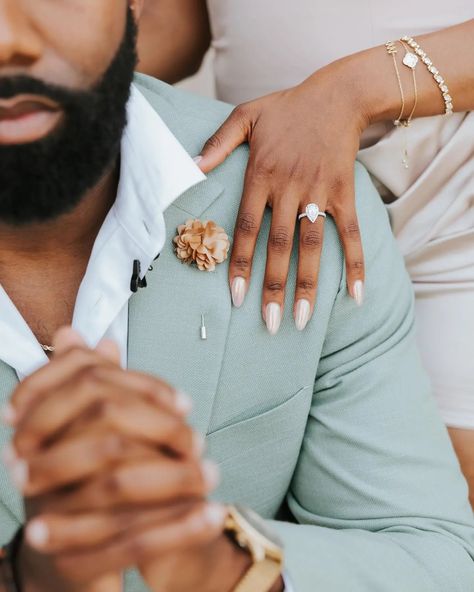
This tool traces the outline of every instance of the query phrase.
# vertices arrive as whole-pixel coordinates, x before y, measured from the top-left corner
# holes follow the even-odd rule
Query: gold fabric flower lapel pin
[[[227,259],[228,254],[230,247],[230,242],[225,230],[212,221],[202,221],[198,219],[190,220],[178,227],[178,234],[174,239],[175,248],[177,256],[182,262],[190,265],[194,264],[202,271],[214,271],[217,264],[221,263]]]

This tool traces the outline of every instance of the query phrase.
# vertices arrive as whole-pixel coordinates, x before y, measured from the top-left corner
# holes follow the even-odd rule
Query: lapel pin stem
[[[201,337],[202,340],[207,340],[207,330],[205,324],[204,314],[201,314],[201,325],[200,329]]]

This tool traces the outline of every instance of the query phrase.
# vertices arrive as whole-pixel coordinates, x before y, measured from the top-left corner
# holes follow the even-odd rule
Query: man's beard
[[[22,145],[0,146],[0,220],[9,224],[20,225],[51,220],[74,209],[88,190],[94,187],[119,154],[121,139],[126,122],[126,106],[137,60],[136,49],[137,26],[129,9],[124,38],[112,62],[98,84],[89,91],[76,91],[48,84],[36,79],[25,77],[0,78],[0,98],[9,98],[22,94],[32,94],[47,97],[58,103],[64,111],[63,121],[53,133],[38,141]]]

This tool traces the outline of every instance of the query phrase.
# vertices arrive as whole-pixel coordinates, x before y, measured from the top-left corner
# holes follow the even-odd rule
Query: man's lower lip
[[[8,145],[25,144],[40,140],[52,132],[57,126],[62,117],[62,111],[37,110],[17,118],[7,119],[0,119],[0,145]]]

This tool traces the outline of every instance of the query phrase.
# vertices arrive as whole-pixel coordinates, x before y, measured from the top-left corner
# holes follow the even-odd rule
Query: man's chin
[[[64,112],[60,110],[47,110],[45,109],[32,112],[16,118],[8,119],[0,119],[0,145],[5,146],[10,146],[30,144],[44,139],[54,133],[60,125],[64,118]]]

